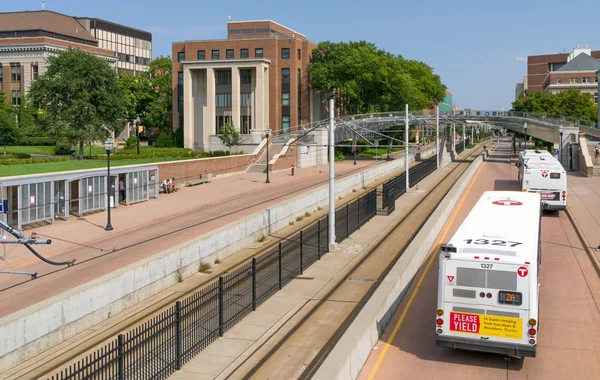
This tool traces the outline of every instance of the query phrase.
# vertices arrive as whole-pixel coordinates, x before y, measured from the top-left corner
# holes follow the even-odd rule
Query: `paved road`
[[[182,212],[175,217],[168,217],[158,221],[138,220],[139,226],[121,234],[107,233],[93,243],[94,247],[103,248],[105,253],[93,248],[77,246],[52,256],[52,260],[59,261],[76,258],[78,264],[73,267],[60,270],[40,261],[17,268],[24,271],[35,270],[39,274],[37,280],[25,280],[29,277],[10,275],[0,276],[0,318],[7,315],[116,270],[239,219],[277,203],[327,183],[328,172],[313,171],[313,174],[294,180],[286,179],[243,193],[254,181],[263,184],[264,175],[246,175],[240,178],[239,183],[234,185],[237,192],[245,194]],[[336,174],[341,176],[366,169],[365,163],[355,167],[351,163],[336,166]],[[78,236],[78,231],[74,228],[72,240],[85,241],[85,236]],[[209,185],[219,192],[219,179]],[[117,248],[116,252],[106,253],[106,249]]]
[[[567,379],[571,380],[599,378],[600,369],[600,281],[580,243],[565,213],[545,214],[542,220],[542,241],[543,263],[541,267],[540,329],[537,357],[533,358],[507,360],[501,355],[465,351],[436,347],[435,342],[434,319],[437,297],[437,261],[427,271],[421,268],[411,288],[397,310],[359,375],[359,379],[544,379]],[[515,167],[509,165],[509,139],[502,139],[500,146],[475,178],[472,186],[458,212],[454,221],[446,226],[436,241],[440,241],[447,228],[447,234],[443,241],[447,242],[485,190],[517,190]],[[424,271],[424,279],[411,305],[406,305]],[[393,334],[394,327],[398,327],[397,333]]]

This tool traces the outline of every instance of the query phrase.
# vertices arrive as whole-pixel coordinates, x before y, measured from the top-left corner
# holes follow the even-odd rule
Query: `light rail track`
[[[385,277],[458,179],[482,151],[481,146],[461,160],[453,162],[454,167],[438,184],[431,188],[422,200],[408,209],[394,227],[376,245],[363,255],[359,260],[339,282],[321,298],[307,303],[304,310],[305,314],[296,325],[275,342],[267,342],[273,346],[245,373],[240,374],[238,370],[242,370],[246,363],[241,363],[229,378],[291,378],[310,379]],[[245,361],[258,359],[251,356]]]

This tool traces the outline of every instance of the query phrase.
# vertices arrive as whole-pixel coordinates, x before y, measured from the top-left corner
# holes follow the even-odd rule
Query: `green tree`
[[[0,92],[0,142],[4,148],[4,155],[7,155],[6,148],[6,144],[12,144],[17,138],[18,133],[17,124],[15,118],[15,109],[9,104],[5,95],[1,90]]]
[[[446,87],[442,84],[439,76],[435,75],[430,67],[418,61],[408,61],[403,58],[377,48],[374,44],[363,41],[344,43],[334,43],[327,41],[319,44],[313,53],[313,60],[309,69],[312,88],[323,91],[335,88],[338,92],[336,103],[342,113],[358,113],[403,110],[406,103],[413,109],[422,109],[438,103],[443,100]]]
[[[232,147],[241,145],[242,141],[242,138],[239,132],[237,131],[232,123],[227,123],[221,128],[221,132],[218,136],[222,143],[229,148],[229,153],[231,154]]]
[[[161,56],[151,61],[149,66],[149,70],[141,75],[146,80],[146,85],[143,87],[144,91],[148,91],[150,99],[142,115],[142,123],[148,132],[148,136],[156,136],[162,132],[168,133],[172,133],[172,62],[170,57],[165,57]]]
[[[577,118],[583,121],[592,121],[597,122],[598,118],[598,106],[589,94],[582,93],[576,89],[568,89],[557,94],[553,94],[545,91],[539,91],[532,93],[527,91],[511,104],[514,111],[523,112],[539,113],[551,116],[564,116]]]
[[[160,132],[162,133],[158,136],[155,146],[157,148],[172,148],[173,146],[173,141],[172,137],[168,134],[164,132]]]
[[[30,94],[34,106],[41,111],[41,126],[49,131],[53,136],[63,136],[71,142],[77,142],[80,147],[78,157],[83,158],[83,146],[86,141],[102,140],[114,130],[120,128],[124,112],[125,101],[122,88],[119,83],[117,74],[107,61],[92,54],[78,49],[68,49],[48,58],[48,67],[46,72],[38,77],[30,89]]]

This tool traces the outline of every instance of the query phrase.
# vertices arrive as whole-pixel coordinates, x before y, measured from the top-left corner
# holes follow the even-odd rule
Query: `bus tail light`
[[[566,197],[566,191],[562,191],[562,198],[565,199]]]
[[[536,333],[536,329],[532,328],[529,329],[529,334],[530,336],[534,336]]]
[[[443,324],[443,320],[442,318],[438,318],[436,321],[438,326],[444,325]]]
[[[442,315],[443,317],[444,311],[442,309],[437,309],[436,314],[441,317]]]
[[[523,189],[522,192],[527,192],[527,189]]]
[[[534,318],[530,318],[528,322],[530,326],[535,326],[537,322]]]

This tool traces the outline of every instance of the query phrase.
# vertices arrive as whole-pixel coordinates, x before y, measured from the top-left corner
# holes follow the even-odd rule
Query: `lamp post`
[[[336,92],[332,89],[330,93],[329,102],[329,114],[330,118],[329,122],[328,139],[329,167],[329,202],[328,225],[328,243],[329,251],[335,251],[337,247],[335,232],[335,168],[334,164],[335,156],[334,148],[335,140],[334,136],[335,122],[335,114],[334,110],[335,104],[335,98]]]
[[[113,148],[113,143],[111,139],[107,138],[104,144],[105,149],[107,154],[107,212],[108,210],[107,219],[107,224],[105,228],[106,231],[112,231],[113,229],[111,222],[111,207],[110,202],[111,198],[110,173],[110,155]]]
[[[559,148],[560,150],[560,160],[561,166],[563,163],[563,136],[564,128],[562,124],[560,124],[558,130],[559,130],[560,140]]]
[[[265,128],[266,142],[266,155],[267,153],[266,162],[266,179],[265,183],[269,184],[270,183],[269,174],[269,138],[271,130],[267,128],[266,130]]]
[[[136,134],[137,148],[137,153],[139,156],[140,152],[140,147],[139,132],[139,128],[140,120],[138,116],[134,121],[135,130]]]
[[[525,136],[525,149],[527,149],[527,123],[524,123],[523,127]]]
[[[354,136],[353,143],[354,162],[354,163],[352,164],[357,165],[357,146],[356,136]]]
[[[439,150],[440,152],[439,129],[439,106],[436,106],[436,155],[437,157],[436,162],[437,166],[436,166],[439,170],[440,164],[440,157]]]

